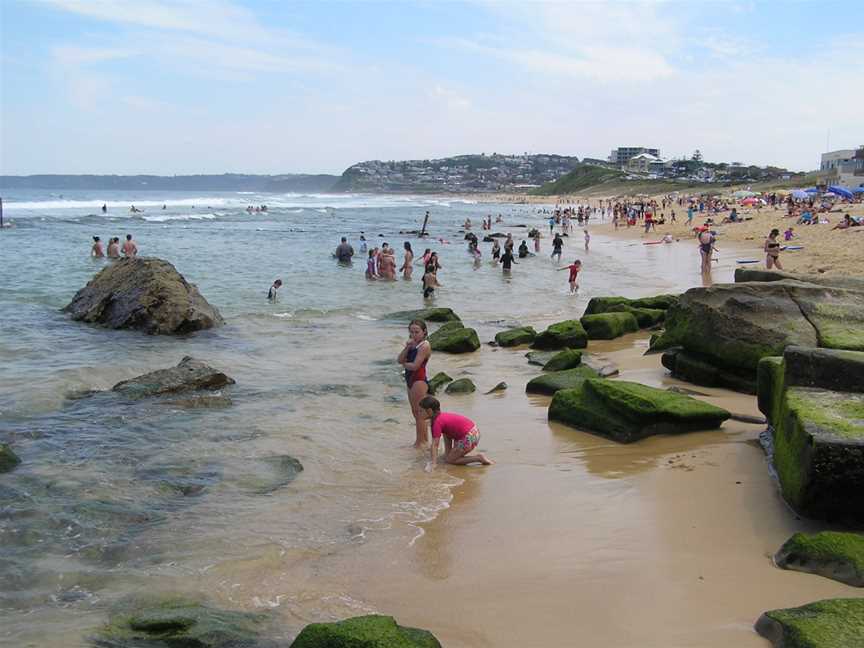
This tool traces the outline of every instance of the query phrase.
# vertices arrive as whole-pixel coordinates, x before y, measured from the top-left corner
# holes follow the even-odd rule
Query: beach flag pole
[[[420,232],[419,237],[423,237],[426,236],[426,229],[428,221],[430,214],[428,210],[427,210],[425,214],[423,225]]]
[[[0,230],[2,230],[4,226],[3,221],[3,208],[2,197],[0,197]]]

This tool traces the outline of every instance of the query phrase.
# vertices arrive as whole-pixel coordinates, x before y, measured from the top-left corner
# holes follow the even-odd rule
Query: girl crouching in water
[[[434,468],[437,462],[438,448],[442,435],[445,443],[444,461],[449,464],[458,465],[467,465],[473,463],[478,463],[491,466],[494,462],[483,453],[469,454],[479,443],[480,434],[476,425],[471,419],[455,413],[441,411],[439,401],[431,396],[425,396],[419,403],[424,418],[431,421],[432,439],[429,469]]]
[[[426,365],[431,355],[431,347],[427,339],[427,326],[423,320],[413,320],[409,325],[409,338],[398,357],[398,361],[404,368],[410,407],[415,420],[416,436],[414,447],[423,447],[428,442],[426,420],[420,408],[419,402],[428,394],[428,382],[426,374]]]

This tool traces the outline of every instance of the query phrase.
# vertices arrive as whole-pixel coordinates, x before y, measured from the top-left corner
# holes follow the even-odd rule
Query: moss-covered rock
[[[773,460],[784,498],[797,510],[810,517],[864,523],[864,498],[860,494],[864,484],[864,394],[831,391],[814,388],[786,386],[775,411],[773,442],[774,449]]]
[[[633,299],[630,305],[636,308],[657,309],[666,310],[678,304],[680,295],[666,294],[661,294],[656,296]]]
[[[530,351],[525,354],[525,356],[528,360],[529,364],[536,365],[542,367],[546,365],[559,351]]]
[[[618,304],[610,307],[604,312],[626,312],[630,313],[635,317],[640,328],[648,328],[664,321],[666,310],[662,309],[640,308],[634,307],[628,304]]]
[[[634,314],[627,312],[607,312],[583,316],[580,321],[587,334],[588,339],[613,339],[628,333],[639,331],[639,326]]]
[[[584,348],[587,346],[588,336],[581,323],[577,320],[567,320],[552,325],[537,336],[532,345],[532,348],[540,350],[549,350],[569,348]]]
[[[156,596],[145,596],[123,602],[110,614],[109,621],[93,639],[97,646],[108,648],[228,648],[258,645],[258,637],[266,618],[262,615],[222,610],[205,605],[198,601],[184,597]]]
[[[15,468],[21,461],[8,444],[0,443],[0,473],[7,472]]]
[[[574,349],[564,349],[551,357],[543,366],[543,371],[562,371],[575,368],[581,364],[582,358],[582,353]]]
[[[507,390],[508,386],[506,382],[503,381],[498,383],[484,394],[489,395],[495,393],[499,393]]]
[[[864,352],[848,350],[820,349],[796,347],[788,347],[783,354],[785,365],[784,373],[786,384],[797,386],[808,386],[847,392],[864,392]]]
[[[825,531],[814,534],[797,533],[784,543],[775,556],[775,563],[782,568],[821,575],[857,587],[864,587],[864,536],[854,533]]]
[[[728,411],[687,396],[630,382],[598,379],[586,379],[579,388],[557,391],[549,407],[549,418],[624,443],[629,443],[653,434],[686,432],[719,427],[731,415]]]
[[[530,326],[525,326],[499,332],[495,336],[495,342],[502,347],[511,347],[526,344],[530,344],[536,338],[537,334],[534,328]]]
[[[460,378],[449,383],[445,389],[446,394],[464,394],[476,392],[476,386],[469,378]]]
[[[581,386],[584,380],[597,377],[597,373],[592,369],[586,366],[579,366],[575,368],[561,371],[549,372],[534,378],[527,383],[526,388],[526,393],[535,393],[551,395],[562,389],[572,389]]]
[[[656,296],[643,298],[631,299],[619,296],[603,297],[593,297],[588,303],[584,315],[589,315],[615,311],[622,306],[638,309],[666,310],[678,302],[678,295],[662,294]]]
[[[757,402],[759,410],[763,413],[768,421],[772,423],[779,418],[779,407],[784,387],[784,376],[785,370],[782,357],[770,356],[761,359],[757,367]]]
[[[427,322],[458,322],[462,320],[451,308],[432,308],[395,312],[385,315],[386,319],[406,321],[417,319]]]
[[[306,626],[292,643],[290,648],[441,648],[441,644],[430,632],[420,629],[399,626],[391,616],[368,615],[348,619],[333,623],[314,623]]]
[[[429,394],[433,395],[444,385],[450,382],[453,380],[449,375],[444,372],[438,372],[433,378],[429,380],[428,391],[429,389]]]
[[[850,599],[827,599],[799,607],[768,611],[761,615],[755,626],[756,631],[771,642],[775,648],[847,648],[864,646],[864,597]]]
[[[450,353],[466,353],[474,351],[480,348],[480,343],[479,338],[475,330],[471,328],[442,327],[442,328],[427,337],[433,350]]]
[[[688,352],[678,347],[665,350],[660,361],[677,378],[698,385],[719,387],[750,394],[756,394],[756,382],[751,375],[734,372],[717,367],[710,363],[708,358],[699,354]]]

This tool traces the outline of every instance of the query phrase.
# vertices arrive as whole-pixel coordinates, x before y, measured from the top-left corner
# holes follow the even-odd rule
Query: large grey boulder
[[[122,381],[113,386],[112,390],[131,398],[138,398],[200,390],[216,390],[236,383],[231,377],[199,360],[186,355],[176,367],[157,370],[128,380]]]
[[[139,257],[119,260],[102,269],[85,287],[78,291],[72,300],[63,310],[71,315],[72,319],[116,329],[135,329],[151,334],[186,334],[220,325],[225,322],[216,308],[209,304],[194,285],[187,282],[171,263],[160,259]]]

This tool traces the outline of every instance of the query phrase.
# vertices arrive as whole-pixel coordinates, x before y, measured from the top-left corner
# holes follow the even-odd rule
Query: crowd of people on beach
[[[125,241],[121,246],[119,237],[113,237],[109,238],[107,248],[103,248],[102,242],[100,236],[93,236],[93,242],[90,253],[92,258],[104,258],[117,259],[123,256],[129,258],[137,256],[138,252],[137,246],[130,233],[125,236]]]

